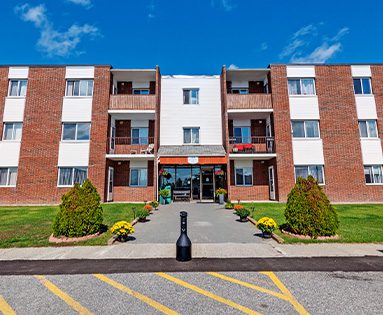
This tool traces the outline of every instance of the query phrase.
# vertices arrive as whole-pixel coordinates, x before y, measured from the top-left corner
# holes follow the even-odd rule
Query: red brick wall
[[[292,148],[292,142],[290,122],[290,117],[289,102],[287,86],[287,79],[286,66],[278,65],[271,65],[270,83],[273,93],[272,92],[273,110],[274,108],[273,116],[275,144],[275,148],[277,155],[275,171],[278,175],[276,179],[276,184],[278,187],[277,200],[283,201],[287,201],[287,196],[295,182],[294,173],[294,166]]]
[[[25,204],[29,203],[36,204],[58,203],[62,194],[68,190],[57,187],[58,171],[57,165],[58,159],[59,144],[61,137],[61,119],[63,98],[65,90],[65,67],[30,67],[29,74],[27,92],[24,115],[22,140],[21,144],[17,183],[17,188],[5,188],[0,190],[1,203]]]
[[[0,67],[0,137],[2,137],[3,131],[3,116],[5,104],[5,99],[8,94],[8,74],[9,68],[7,67]]]

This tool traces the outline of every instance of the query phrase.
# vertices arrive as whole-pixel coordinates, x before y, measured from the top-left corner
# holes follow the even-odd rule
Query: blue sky
[[[117,68],[151,68],[158,64],[163,74],[218,74],[223,64],[233,67],[265,67],[271,63],[301,62],[306,63],[364,63],[383,62],[383,18],[383,1],[336,1],[252,0],[46,0],[32,0],[20,1],[8,0],[2,2],[1,19],[2,46],[0,53],[0,64],[110,64]]]

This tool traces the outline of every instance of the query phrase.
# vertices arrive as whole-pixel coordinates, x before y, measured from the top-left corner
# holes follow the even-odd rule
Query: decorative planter
[[[247,222],[248,220],[248,218],[246,217],[240,217],[240,222]]]
[[[272,237],[272,232],[262,232],[262,237],[267,239]]]
[[[121,235],[117,237],[117,240],[120,242],[127,242],[128,240],[129,235]]]
[[[138,218],[138,221],[141,222],[146,222],[147,220],[146,216],[145,218]]]
[[[224,204],[224,194],[219,194],[219,204],[222,204],[220,205]]]

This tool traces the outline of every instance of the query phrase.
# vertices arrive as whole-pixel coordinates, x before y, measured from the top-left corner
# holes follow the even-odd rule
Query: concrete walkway
[[[135,226],[136,231],[134,235],[136,239],[131,243],[143,244],[152,243],[169,244],[175,244],[180,234],[180,211],[188,211],[188,234],[193,244],[200,243],[234,243],[241,244],[245,243],[249,244],[260,243],[274,243],[275,241],[271,239],[266,240],[261,238],[261,233],[254,225],[249,222],[238,222],[238,216],[233,214],[233,210],[226,209],[221,205],[214,203],[184,203],[178,202],[170,205],[162,206],[149,217],[149,221],[145,223],[140,223]]]

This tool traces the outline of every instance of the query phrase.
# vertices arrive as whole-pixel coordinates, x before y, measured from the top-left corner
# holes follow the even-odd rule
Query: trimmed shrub
[[[306,179],[299,177],[295,185],[289,194],[285,211],[286,225],[289,230],[294,233],[303,235],[307,235],[313,238],[320,236],[330,236],[335,235],[339,225],[337,214],[326,195],[313,177],[311,175]]]
[[[103,210],[100,204],[101,198],[93,184],[87,179],[81,187],[78,183],[67,193],[62,196],[62,202],[60,205],[60,209],[53,223],[53,232],[54,236],[81,237],[99,232],[103,221]]]

